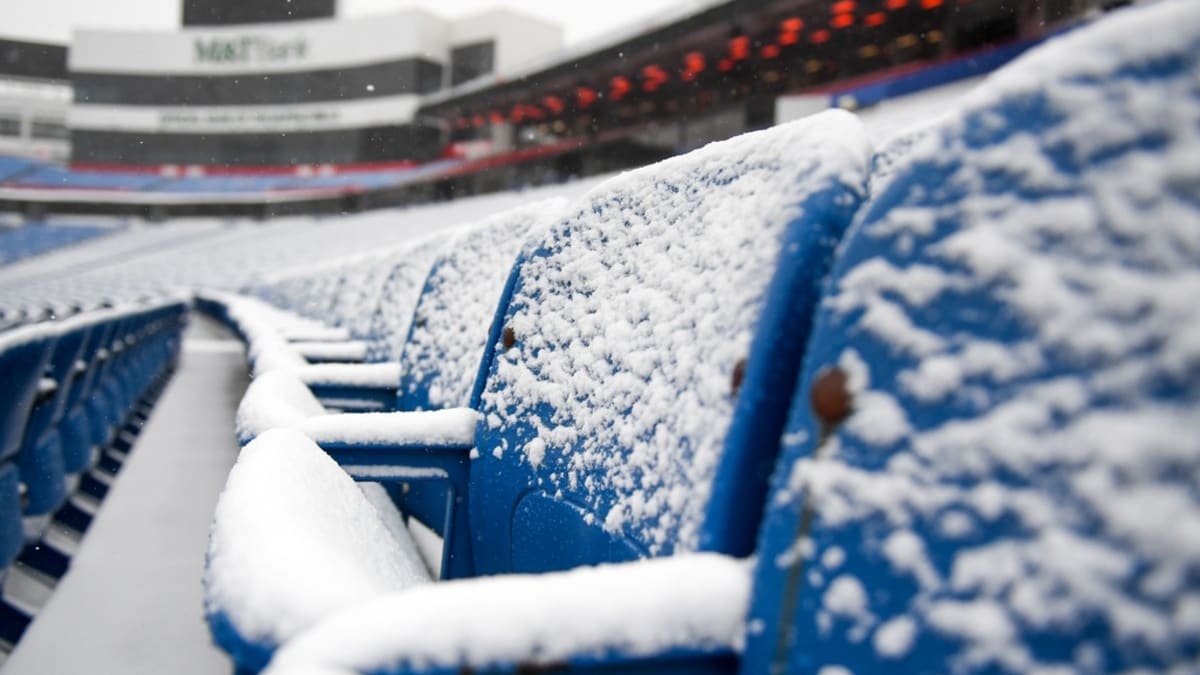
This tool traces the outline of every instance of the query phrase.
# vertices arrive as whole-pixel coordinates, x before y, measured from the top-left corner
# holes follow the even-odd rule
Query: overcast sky
[[[564,27],[567,45],[593,39],[616,29],[643,21],[671,7],[687,4],[689,0],[604,0],[600,2],[567,0],[339,0],[340,13],[345,16],[362,16],[403,7],[423,7],[449,18],[488,8],[505,5],[556,22]],[[177,0],[0,0],[0,35],[13,38],[67,43],[73,28],[100,27],[169,29],[179,24],[181,2]]]

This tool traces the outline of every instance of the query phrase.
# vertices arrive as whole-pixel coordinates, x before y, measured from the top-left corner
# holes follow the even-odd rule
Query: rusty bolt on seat
[[[740,390],[746,374],[747,360],[743,358],[736,363],[731,376],[731,395],[736,396]]]
[[[810,403],[817,418],[826,429],[833,429],[853,413],[853,396],[849,390],[847,373],[839,367],[833,366],[822,369],[813,381],[810,390]]]
[[[502,348],[506,351],[512,348],[515,344],[515,333],[511,327],[505,327],[502,334]]]

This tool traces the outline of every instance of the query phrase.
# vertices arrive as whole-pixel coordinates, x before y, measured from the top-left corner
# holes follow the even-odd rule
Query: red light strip
[[[748,58],[750,50],[750,38],[746,36],[739,36],[729,40],[729,58],[734,61],[742,60]]]

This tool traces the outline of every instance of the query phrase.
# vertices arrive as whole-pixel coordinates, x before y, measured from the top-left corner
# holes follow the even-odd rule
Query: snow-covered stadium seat
[[[485,414],[476,434],[466,427],[459,450],[447,451],[450,423],[432,450],[414,438],[402,445],[320,442],[320,446],[357,479],[405,481],[420,475],[447,475],[452,488],[443,500],[446,578],[505,572],[535,572],[707,550],[740,555],[750,554],[765,490],[817,298],[834,247],[865,191],[869,149],[862,126],[848,113],[835,111],[804,121],[748,135],[617,177],[594,189],[536,241],[515,266],[489,338],[481,385],[475,395]],[[281,548],[246,554],[225,547],[285,509],[220,510],[210,543],[207,607],[215,638],[245,668],[256,669],[269,652],[318,617],[298,621],[285,609],[327,581],[311,568],[298,566],[270,601],[240,602],[239,582],[263,570],[287,568],[297,550],[340,545],[316,532]],[[221,501],[240,502],[244,490],[288,489],[238,480],[239,464]],[[728,640],[711,641],[685,645],[704,653],[729,650]],[[297,443],[298,452],[316,452],[310,443]]]
[[[1084,30],[1015,64],[972,99],[962,114],[941,124],[898,162],[850,231],[822,303],[792,406],[753,569],[728,557],[705,554],[549,573],[414,584],[333,615],[291,639],[272,660],[270,674],[554,671],[799,673],[1109,671],[1189,672],[1200,656],[1197,541],[1200,384],[1200,311],[1192,300],[1200,291],[1200,220],[1195,203],[1200,181],[1193,158],[1200,155],[1200,26],[1187,2],[1163,2]],[[552,462],[553,445],[531,447],[479,447],[519,455],[518,465]],[[531,398],[542,410],[587,391],[562,386]],[[596,267],[578,265],[575,289],[591,299]],[[1129,47],[1129,32],[1163,38]],[[519,284],[507,312],[521,311]],[[545,551],[560,543],[553,537],[536,542]],[[529,396],[508,390],[514,408]],[[500,341],[517,350],[517,330]]]
[[[967,102],[965,112],[917,142],[867,206],[839,258],[829,296],[822,306],[801,383],[805,390],[835,366],[847,377],[853,414],[842,422],[797,398],[772,502],[765,532],[749,624],[769,627],[749,634],[747,672],[815,672],[825,666],[855,673],[1191,672],[1200,660],[1200,364],[1200,78],[1200,20],[1193,2],[1166,2],[1124,11],[1035,51],[998,73]]]
[[[4,372],[4,384],[0,389],[0,570],[13,562],[21,548],[23,540],[21,478],[17,463],[29,414],[33,407],[44,368],[50,358],[54,342],[53,334],[40,325],[16,329],[0,334],[0,372]]]
[[[67,325],[56,326],[57,337],[50,351],[51,356],[43,373],[24,431],[18,463],[26,490],[26,539],[35,539],[40,536],[52,512],[60,506],[67,496],[67,484],[61,433],[58,428],[77,373],[76,366],[86,347],[86,343],[93,326],[77,320],[68,320]]]
[[[382,410],[429,410],[468,406],[494,315],[508,274],[529,231],[547,225],[565,205],[562,199],[550,199],[511,209],[454,233],[441,248],[419,290],[409,321],[405,322],[408,331],[394,369],[378,371],[392,375],[383,388],[368,375],[363,383],[361,368],[312,366],[297,373],[321,400],[335,403],[377,400]]]
[[[460,230],[444,243],[420,287],[412,314],[417,319],[405,321],[409,333],[397,362],[362,364],[304,364],[298,361],[281,364],[287,375],[275,374],[252,386],[245,396],[237,430],[243,444],[262,431],[310,415],[327,414],[325,407],[310,404],[306,393],[291,398],[280,391],[298,389],[294,383],[276,384],[285,379],[295,379],[307,386],[320,402],[344,410],[421,410],[468,406],[493,318],[506,279],[529,229],[547,225],[563,206],[562,200],[552,199],[512,209]],[[348,277],[340,295],[376,297],[384,281],[369,273],[361,278]],[[359,301],[347,301],[368,315],[376,312]],[[246,309],[251,313],[274,310],[256,305]],[[296,410],[287,411],[288,401],[298,401]],[[252,357],[262,351],[257,344],[251,344]],[[244,317],[242,323],[253,322],[253,317]]]
[[[379,362],[397,362],[409,333],[410,321],[431,268],[447,244],[449,237],[448,233],[438,233],[429,236],[410,247],[400,259],[395,262],[383,283],[373,311],[367,340],[369,344],[368,360]]]
[[[64,527],[81,532],[90,524],[92,514],[67,500],[83,470],[105,466],[98,450],[103,445],[107,452],[124,453],[143,418],[137,403],[176,358],[186,304],[168,299],[151,306],[78,313],[64,320],[42,322],[0,333],[0,372],[4,372],[4,387],[0,388],[0,440],[0,582],[14,560],[48,578],[60,578],[67,570],[69,555],[42,539],[51,518]],[[31,619],[24,605],[12,602],[0,589],[0,643],[15,644]],[[119,456],[108,460],[119,468]]]

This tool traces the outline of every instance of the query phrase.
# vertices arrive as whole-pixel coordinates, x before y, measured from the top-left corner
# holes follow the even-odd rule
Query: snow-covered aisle
[[[159,401],[65,577],[3,668],[6,675],[42,673],[221,674],[233,670],[228,660],[211,642],[202,614],[201,580],[209,527],[215,503],[238,451],[233,432],[234,411],[248,381],[240,341],[213,321],[193,313],[184,344],[181,366]]]

